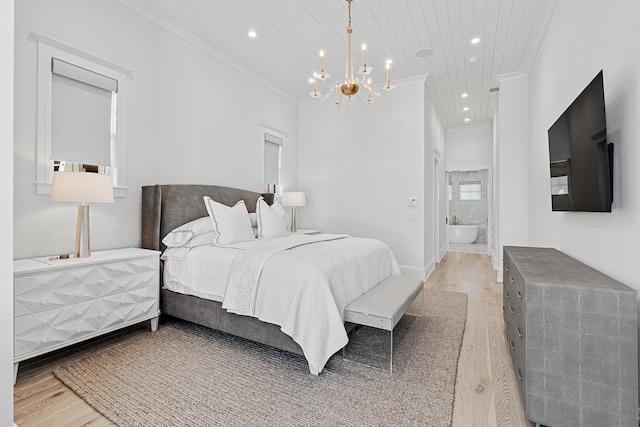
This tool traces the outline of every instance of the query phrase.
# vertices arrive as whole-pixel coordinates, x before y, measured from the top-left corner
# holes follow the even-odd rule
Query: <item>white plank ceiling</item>
[[[354,62],[359,66],[361,62],[360,44],[367,43],[367,64],[373,68],[372,76],[374,87],[385,82],[385,60],[392,59],[391,83],[427,74],[427,87],[446,128],[485,124],[491,121],[497,96],[489,90],[497,86],[495,76],[519,71],[529,73],[557,0],[352,0],[352,22],[354,33]],[[347,1],[343,0],[119,0],[126,5],[227,63],[249,77],[271,87],[297,103],[309,100],[313,85],[307,80],[320,70],[319,51],[325,50],[326,69],[334,81],[344,77],[346,54]],[[420,59],[415,53],[421,49],[430,49],[434,54]],[[252,39],[247,36],[248,30],[255,30],[257,37]],[[481,39],[477,45],[470,44],[474,37]],[[477,63],[470,62],[470,57],[477,57]],[[462,98],[462,93],[468,93],[468,98]]]

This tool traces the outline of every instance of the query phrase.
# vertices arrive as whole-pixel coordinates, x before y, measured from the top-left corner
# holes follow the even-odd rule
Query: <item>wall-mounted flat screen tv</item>
[[[613,197],[613,144],[607,143],[607,139],[603,79],[603,74],[601,70],[590,84],[586,87],[548,130],[551,185],[552,211],[611,212]]]

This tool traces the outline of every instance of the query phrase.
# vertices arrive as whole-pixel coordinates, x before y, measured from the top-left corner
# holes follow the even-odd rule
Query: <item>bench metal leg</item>
[[[393,328],[390,332],[390,368],[389,370],[391,374],[393,370]]]

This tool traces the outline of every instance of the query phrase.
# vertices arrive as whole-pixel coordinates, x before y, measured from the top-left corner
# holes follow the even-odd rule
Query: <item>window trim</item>
[[[260,152],[260,186],[261,192],[264,188],[265,168],[265,151],[266,133],[282,140],[280,151],[280,163],[279,178],[280,182],[278,188],[279,192],[276,193],[276,198],[281,198],[284,191],[285,184],[286,157],[287,133],[271,126],[262,123],[258,125],[259,130]]]
[[[132,71],[56,40],[34,31],[30,35],[30,39],[37,41],[38,56],[37,71],[38,75],[37,88],[37,160],[36,169],[36,194],[43,195],[50,195],[53,170],[53,162],[51,158],[51,98],[52,80],[51,61],[53,57],[78,66],[112,78],[118,81],[118,94],[116,98],[117,124],[117,132],[114,144],[111,146],[114,193],[114,197],[126,197],[127,193],[126,178],[126,90],[128,78],[132,77]]]

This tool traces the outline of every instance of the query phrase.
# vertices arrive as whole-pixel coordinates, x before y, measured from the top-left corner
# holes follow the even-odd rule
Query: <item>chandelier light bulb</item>
[[[325,74],[324,59],[324,51],[322,50],[321,49],[320,53],[321,69],[320,78],[323,79],[327,76]]]

